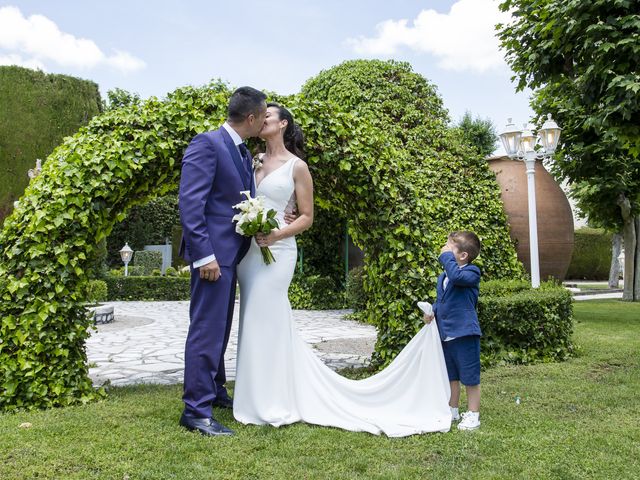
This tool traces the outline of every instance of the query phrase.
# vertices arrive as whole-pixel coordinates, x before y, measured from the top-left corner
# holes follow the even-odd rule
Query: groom
[[[232,206],[242,201],[240,192],[249,190],[255,196],[251,155],[242,140],[258,135],[264,123],[266,112],[266,94],[250,87],[241,87],[234,92],[229,100],[227,121],[217,130],[196,135],[186,149],[183,160],[179,194],[179,206],[183,235],[180,253],[191,266],[191,287],[190,324],[185,349],[184,391],[183,398],[185,406],[179,423],[184,427],[210,436],[233,435],[232,431],[216,421],[212,415],[212,406],[232,408],[232,401],[224,385],[226,381],[224,355],[229,338],[235,301],[236,279],[236,266],[248,250],[251,239],[237,234],[232,219],[235,213]]]

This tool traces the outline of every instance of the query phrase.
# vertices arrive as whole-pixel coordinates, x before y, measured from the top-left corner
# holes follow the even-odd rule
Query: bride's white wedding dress
[[[398,437],[433,431],[449,431],[451,423],[451,414],[448,404],[450,389],[439,336],[435,322],[425,326],[386,369],[369,378],[357,381],[342,377],[326,366],[300,337],[295,328],[288,296],[288,290],[297,260],[296,240],[291,237],[270,246],[276,262],[265,266],[259,247],[252,239],[250,249],[238,267],[241,300],[238,350],[233,413],[240,423],[279,426],[301,421],[313,424]],[[294,191],[293,168],[298,159],[294,157],[264,178],[257,188],[256,195],[264,195],[266,208],[275,208],[280,225],[284,225],[284,211]]]

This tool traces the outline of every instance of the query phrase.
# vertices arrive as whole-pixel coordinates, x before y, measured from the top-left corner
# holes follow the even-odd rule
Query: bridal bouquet
[[[241,235],[251,237],[259,233],[267,235],[275,228],[279,226],[275,218],[276,212],[273,208],[265,212],[262,195],[252,199],[249,191],[243,191],[240,193],[248,198],[232,207],[241,211],[231,219],[236,223],[236,232]],[[264,263],[268,265],[272,262],[276,261],[269,247],[261,247],[261,251]]]

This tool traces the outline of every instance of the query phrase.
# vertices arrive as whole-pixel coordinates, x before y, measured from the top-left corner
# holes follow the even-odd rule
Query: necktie
[[[240,143],[238,147],[243,158],[244,167],[245,167],[246,172],[250,177],[251,171],[251,156],[249,151],[247,147],[244,143]]]

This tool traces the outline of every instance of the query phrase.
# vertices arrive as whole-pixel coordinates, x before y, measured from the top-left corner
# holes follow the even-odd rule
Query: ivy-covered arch
[[[482,265],[488,275],[498,277],[522,274],[511,245],[493,173],[472,149],[460,144],[447,127],[447,116],[433,87],[403,63],[363,61],[343,64],[309,81],[300,95],[280,98],[292,111],[306,133],[308,161],[313,172],[318,198],[347,215],[353,240],[365,250],[367,303],[366,315],[379,329],[375,361],[385,365],[419,328],[421,319],[415,308],[415,299],[434,297],[439,248],[449,230],[463,228],[476,229],[483,241]],[[50,155],[40,176],[31,183],[0,235],[0,410],[67,405],[91,400],[102,394],[91,386],[84,347],[90,322],[83,307],[86,271],[101,239],[105,238],[130,207],[174,188],[179,179],[181,154],[194,134],[217,127],[224,120],[230,89],[219,81],[201,88],[179,88],[162,101],[153,98],[141,104],[105,113],[70,137]]]

